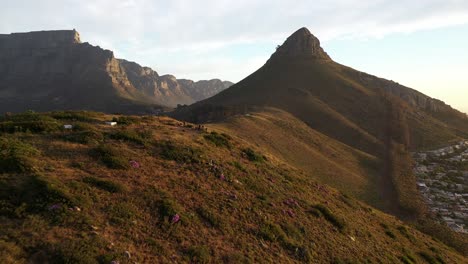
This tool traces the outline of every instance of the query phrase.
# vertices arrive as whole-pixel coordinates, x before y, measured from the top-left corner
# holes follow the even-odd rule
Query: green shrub
[[[157,206],[160,219],[160,220],[165,221],[170,221],[170,220],[175,214],[180,213],[180,206],[173,200],[169,198],[165,197],[160,200],[159,201]]]
[[[241,171],[243,172],[247,172],[247,169],[241,164],[237,161],[233,161],[231,164],[236,168]]]
[[[411,240],[413,239],[413,236],[409,233],[408,228],[404,227],[406,226],[400,225],[402,226],[398,226],[397,229],[402,235]]]
[[[116,122],[120,125],[125,125],[138,124],[140,123],[140,119],[136,117],[125,116],[122,116],[118,117],[113,117],[112,121],[115,122]]]
[[[242,253],[238,252],[232,252],[222,257],[223,263],[252,263],[248,261],[248,260]]]
[[[106,208],[106,210],[108,213],[110,217],[110,221],[115,224],[120,225],[129,225],[133,219],[134,219],[137,214],[137,208],[133,204],[126,202],[121,202],[112,205]]]
[[[102,257],[101,253],[106,244],[103,240],[97,237],[93,237],[91,238],[85,238],[69,240],[62,241],[59,243],[50,246],[51,263],[70,263],[68,264],[75,263],[99,264],[99,261]]]
[[[5,138],[0,138],[0,173],[22,173],[36,171],[37,162],[38,161],[34,158],[40,154],[39,150],[28,144],[21,141],[15,139]]]
[[[115,169],[127,169],[130,167],[129,162],[126,158],[122,156],[122,154],[120,150],[114,147],[107,145],[102,144],[93,149],[93,150],[92,154],[101,160],[108,168]]]
[[[111,139],[120,140],[131,142],[138,144],[143,146],[148,144],[152,137],[152,136],[151,132],[147,131],[142,132],[138,132],[134,130],[122,130],[108,135]]]
[[[77,203],[73,197],[64,189],[58,187],[58,184],[42,176],[36,175],[24,175],[19,178],[12,175],[3,175],[0,179],[0,207],[0,212],[4,215],[12,217],[22,218],[29,213],[41,214],[57,222],[62,222],[61,214],[66,213],[68,208],[75,206]],[[56,205],[57,207],[51,210],[50,206]],[[50,214],[53,210],[54,214]]]
[[[122,185],[118,183],[113,182],[109,180],[100,179],[98,178],[89,176],[89,177],[82,178],[84,182],[102,190],[104,190],[111,193],[115,193],[124,192],[126,188]]]
[[[317,208],[313,208],[307,211],[307,212],[314,216],[318,218],[322,216],[321,212]]]
[[[312,207],[314,208],[320,211],[320,212],[325,218],[328,221],[336,227],[341,231],[343,231],[346,226],[344,221],[336,216],[326,207],[323,205],[319,204]]]
[[[72,197],[64,190],[58,187],[59,184],[52,182],[47,181],[43,176],[36,176],[38,175],[30,177],[32,178],[24,188],[22,194],[22,199],[23,201],[33,205],[33,210],[48,210],[49,206],[55,204],[62,204],[68,207],[72,207],[76,205],[76,203]]]
[[[177,145],[169,141],[163,141],[158,144],[160,154],[163,158],[169,160],[173,160],[182,163],[200,163],[200,157],[201,151],[188,146],[183,146]]]
[[[103,134],[96,130],[88,130],[86,131],[82,131],[74,133],[67,134],[63,136],[63,139],[67,141],[82,144],[92,144],[90,143],[96,144],[102,141],[103,139]]]
[[[95,118],[99,115],[98,114],[94,112],[82,111],[57,111],[49,114],[52,118],[60,120],[80,121],[81,122],[94,122],[99,121]]]
[[[278,225],[274,223],[266,222],[260,228],[258,233],[260,237],[268,241],[274,242],[279,241],[285,241],[287,236],[286,235],[279,225]]]
[[[211,254],[210,249],[206,246],[195,246],[189,248],[186,253],[188,256],[191,263],[211,263]]]
[[[416,263],[416,258],[413,254],[412,252],[411,252],[406,249],[404,249],[404,253],[405,255],[400,257],[400,260],[405,264],[412,264]]]
[[[229,135],[225,134],[224,133],[220,134],[216,132],[212,132],[208,134],[203,135],[205,136],[203,137],[208,141],[214,144],[215,146],[220,147],[225,147],[229,149],[231,148],[231,144],[230,141],[231,137]]]
[[[441,262],[439,261],[434,257],[428,253],[424,252],[420,252],[419,255],[427,262],[431,264],[441,264]]]
[[[0,117],[0,132],[8,133],[23,132],[39,133],[44,132],[50,132],[59,130],[62,126],[56,120],[50,117],[43,114],[39,114],[32,111],[28,111],[28,112],[17,114]]]
[[[249,160],[253,162],[261,162],[265,161],[265,157],[257,153],[252,149],[250,148],[245,148],[247,149],[243,149],[242,152],[246,157]]]
[[[394,239],[396,239],[396,235],[390,230],[385,230],[385,234],[391,238]]]
[[[196,210],[196,211],[199,216],[210,225],[213,227],[219,228],[223,226],[224,226],[221,218],[217,215],[212,212],[208,209],[204,207],[201,207]]]

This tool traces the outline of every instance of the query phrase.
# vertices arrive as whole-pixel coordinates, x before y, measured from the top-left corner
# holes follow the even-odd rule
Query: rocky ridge
[[[4,34],[0,35],[0,112],[13,111],[22,111],[32,109],[39,111],[61,109],[83,109],[103,111],[113,111],[126,112],[135,105],[157,105],[174,107],[178,104],[189,104],[225,89],[226,85],[221,82],[214,81],[219,86],[213,85],[213,81],[206,81],[210,86],[203,86],[204,82],[199,82],[195,89],[193,85],[187,86],[185,80],[181,83],[173,76],[167,75],[161,76],[155,71],[148,67],[143,67],[136,63],[115,58],[113,52],[90,44],[81,42],[79,33],[75,30],[60,30],[23,33]]]
[[[277,48],[276,52],[272,55],[271,59],[281,58],[288,57],[312,57],[317,59],[330,60],[332,59],[328,55],[323,49],[320,45],[319,39],[312,34],[307,28],[303,27],[295,32],[289,37],[286,40],[283,44]]]

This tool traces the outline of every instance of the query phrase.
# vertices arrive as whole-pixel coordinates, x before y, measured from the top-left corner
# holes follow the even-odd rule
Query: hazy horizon
[[[383,78],[390,79],[441,100],[464,112],[468,112],[468,53],[465,48],[468,44],[468,4],[461,1],[414,1],[408,4],[401,1],[316,1],[312,3],[297,0],[294,5],[281,1],[257,1],[253,3],[246,1],[205,1],[201,2],[177,1],[166,2],[143,0],[114,1],[106,0],[87,2],[71,0],[65,1],[48,0],[40,2],[22,0],[3,4],[0,13],[0,33],[5,33],[75,28],[81,35],[82,40],[114,51],[117,57],[127,59],[152,68],[161,74],[172,74],[177,77],[197,80],[217,78],[237,82],[261,67],[278,45],[297,29],[304,26],[320,39],[326,52],[337,62]],[[20,22],[16,19],[19,13],[24,15]]]

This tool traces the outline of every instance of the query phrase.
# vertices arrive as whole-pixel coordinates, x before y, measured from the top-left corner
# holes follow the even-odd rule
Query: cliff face
[[[159,76],[157,72],[147,67],[143,67],[135,63],[115,58],[112,51],[107,50],[81,42],[79,33],[74,30],[62,30],[60,31],[46,31],[23,33],[4,34],[0,35],[0,112],[13,111],[22,111],[30,109],[39,111],[59,109],[86,109],[102,111],[126,111],[129,107],[133,109],[133,105],[157,105],[173,107],[179,104],[190,104],[198,100],[207,98],[202,96],[192,97],[189,88],[182,86],[175,77]],[[202,94],[214,94],[211,90],[219,91],[218,87],[206,87],[209,91]]]
[[[231,86],[233,83],[226,81],[222,81],[218,79],[206,80],[195,82],[191,80],[183,79],[178,79],[172,75],[164,75],[160,76],[157,72],[147,67],[143,67],[136,63],[123,60],[119,60],[125,71],[131,84],[142,93],[149,98],[153,98],[155,102],[165,105],[174,106],[181,104],[191,104],[198,101],[203,100],[216,94]]]
[[[206,80],[202,80],[197,82],[191,81],[193,80],[180,79],[179,82],[187,94],[196,101],[200,101],[207,98],[211,97],[235,84],[228,81],[222,81],[218,79]]]

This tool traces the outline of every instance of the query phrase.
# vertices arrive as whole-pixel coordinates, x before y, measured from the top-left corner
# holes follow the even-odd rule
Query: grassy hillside
[[[103,120],[111,120],[114,116],[85,112],[62,112],[37,115],[33,113],[4,117],[0,121],[0,254],[3,263],[109,263],[114,260],[123,263],[156,263],[160,262],[203,263],[378,263],[465,263],[466,259],[443,244],[407,226],[400,221],[316,181],[301,169],[288,165],[277,150],[251,145],[236,136],[211,129],[208,133],[194,125],[162,117],[118,117],[119,126],[113,127],[104,125]],[[323,161],[330,155],[342,155],[354,151],[336,142],[324,147]],[[342,156],[343,168],[352,168],[353,161],[347,164],[348,156]],[[62,124],[74,124],[73,130],[62,130]],[[327,138],[317,133],[318,143]],[[368,155],[356,153],[358,157],[373,159]],[[358,167],[355,175],[349,176],[359,180]],[[325,173],[317,169],[317,174]]]
[[[244,115],[239,115],[229,118],[224,122],[206,125],[207,127],[222,131],[237,136],[246,142],[250,142],[266,150],[297,168],[301,169],[320,181],[361,199],[369,203],[382,208],[379,204],[381,200],[378,189],[381,159],[350,147],[331,138],[311,128],[290,114],[275,108],[267,108],[260,111]]]

